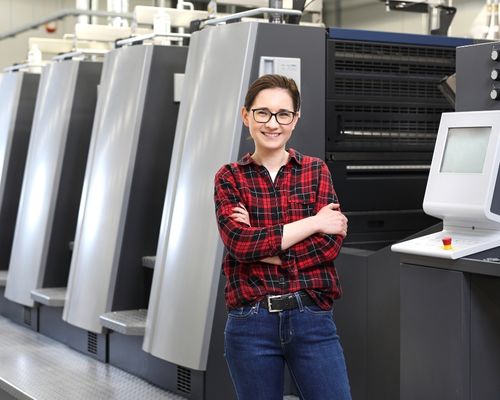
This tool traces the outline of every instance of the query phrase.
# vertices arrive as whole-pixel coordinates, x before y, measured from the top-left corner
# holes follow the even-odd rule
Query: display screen
[[[491,130],[491,127],[469,127],[461,128],[449,128],[445,148],[441,165],[440,172],[455,173],[482,173]]]

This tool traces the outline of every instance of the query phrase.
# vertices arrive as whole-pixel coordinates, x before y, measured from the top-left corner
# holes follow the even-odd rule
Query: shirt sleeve
[[[219,232],[223,242],[229,254],[239,262],[256,262],[262,260],[263,258],[275,256],[281,254],[281,245],[283,233],[283,225],[281,224],[262,228],[248,227],[245,225],[234,221],[230,216],[233,212],[233,208],[236,207],[241,200],[241,196],[237,188],[236,180],[231,170],[230,166],[224,166],[217,173],[215,179],[215,184],[214,195],[216,214]]]
[[[303,269],[331,262],[335,259],[340,251],[343,241],[343,237],[339,235],[334,235],[318,233],[310,236],[290,248],[294,266],[298,269]],[[334,190],[330,172],[326,164],[322,162],[320,167],[316,201],[314,212],[315,214],[323,207],[332,202],[338,203],[338,199]]]

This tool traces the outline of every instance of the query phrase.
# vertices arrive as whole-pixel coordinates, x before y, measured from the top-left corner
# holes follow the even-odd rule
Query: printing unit
[[[13,69],[0,74],[0,102],[2,106],[0,110],[0,238],[1,247],[0,252],[0,314],[4,315],[4,310],[7,305],[4,300],[3,294],[7,278],[7,273],[10,257],[21,188],[36,100],[40,74],[33,72]]]
[[[54,286],[64,285],[68,275],[71,256],[70,243],[74,238],[79,200],[87,156],[101,66],[99,62],[65,60],[47,65],[42,72],[37,99],[21,194],[5,292],[5,297],[10,302],[9,317],[38,331],[37,309],[30,292],[45,285]]]

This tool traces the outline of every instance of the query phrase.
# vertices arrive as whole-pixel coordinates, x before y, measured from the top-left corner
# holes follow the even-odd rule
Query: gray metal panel
[[[367,355],[370,339],[367,314],[369,303],[368,292],[369,278],[369,255],[373,253],[363,250],[348,248],[343,248],[335,261],[335,265],[341,278],[343,293],[341,298],[333,303],[335,320],[345,356],[353,399],[371,399],[367,394],[367,387],[369,364]]]
[[[498,379],[500,368],[500,278],[477,275],[470,275],[471,293],[471,399],[491,400],[498,399],[500,391],[500,380]]]
[[[7,271],[1,270],[0,271],[0,287],[5,287],[7,279]]]
[[[492,70],[500,68],[500,62],[491,60],[491,51],[495,48],[499,48],[498,43],[484,43],[474,45],[458,47],[456,51],[456,96],[455,111],[468,111],[495,110],[500,109],[500,101],[490,99],[490,92],[494,87],[500,92],[500,81],[496,81],[492,80],[490,75]]]
[[[0,75],[0,159],[0,209],[1,209],[4,196],[6,180],[10,155],[10,151],[13,139],[14,128],[19,102],[23,77],[23,73],[5,73]]]
[[[434,399],[447,400],[470,400],[470,286],[465,273],[406,264],[401,265],[401,300],[400,317],[401,321],[400,388],[400,398],[406,400]]]
[[[145,332],[147,310],[143,309],[131,310],[112,312],[107,313],[100,316],[100,320],[103,326],[122,334],[127,335],[143,336]]]
[[[67,288],[64,287],[60,288],[43,288],[32,290],[31,295],[32,299],[38,303],[53,307],[62,307],[64,306]]]
[[[75,60],[52,64],[44,68],[41,79],[27,159],[12,250],[5,296],[15,302],[31,307],[35,304],[31,298],[31,290],[42,286],[48,242],[50,235],[64,152],[79,63]]]
[[[22,184],[35,107],[40,75],[41,74],[18,72],[8,74],[8,80],[16,79],[21,83],[20,93],[9,93],[16,98],[18,103],[13,109],[13,114],[6,118],[13,118],[13,129],[9,132],[0,129],[1,138],[8,138],[8,152],[2,152],[3,162],[1,177],[2,194],[0,196],[0,242],[1,246],[0,257],[0,269],[6,270],[9,265]],[[6,109],[9,110],[9,100],[5,98],[0,100],[0,104],[6,104]],[[2,89],[1,96],[8,95]],[[6,110],[2,109],[1,113]]]
[[[206,369],[222,256],[222,246],[217,229],[212,200],[214,175],[221,165],[237,158],[241,135],[240,109],[249,80],[257,23],[243,23],[210,28],[194,34],[191,39],[188,55],[182,100],[180,106],[161,227],[147,320],[144,350],[167,361],[197,370]],[[229,54],[232,62],[227,61]]]
[[[304,154],[325,159],[325,98],[326,76],[325,31],[320,28],[292,25],[260,24],[258,31],[254,53],[251,80],[257,79],[261,56],[274,56],[300,59],[301,63],[301,102],[300,119],[295,128],[287,146],[296,149]],[[245,140],[241,142],[240,155],[254,151],[254,145],[252,140]],[[242,125],[243,135],[248,136],[248,129]]]
[[[102,332],[99,316],[111,310],[111,305],[116,279],[118,259],[128,201],[146,89],[153,48],[149,47],[145,52],[140,48],[134,46],[113,51],[106,55],[102,76],[99,95],[81,201],[68,285],[68,290],[63,319],[69,323],[86,330],[98,333]]]

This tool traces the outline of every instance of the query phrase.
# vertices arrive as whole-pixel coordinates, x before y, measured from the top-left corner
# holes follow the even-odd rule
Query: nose
[[[270,120],[266,123],[266,126],[273,128],[278,128],[280,126],[277,120],[277,115],[275,114],[273,115],[272,115]]]

